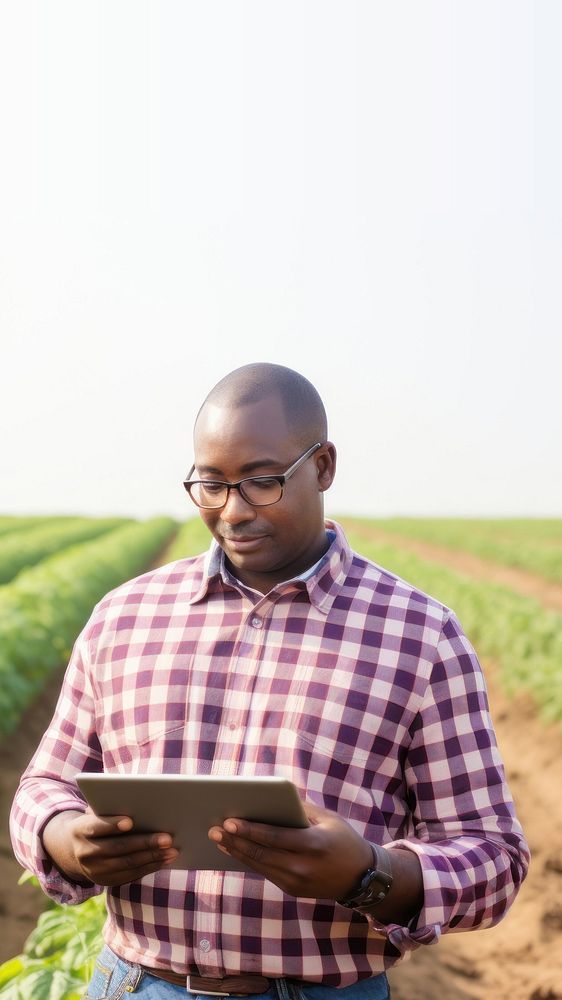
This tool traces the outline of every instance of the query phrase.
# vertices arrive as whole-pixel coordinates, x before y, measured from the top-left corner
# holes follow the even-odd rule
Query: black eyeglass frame
[[[227,504],[231,489],[237,489],[244,500],[252,506],[270,506],[276,504],[282,499],[284,486],[288,480],[307,459],[323,446],[322,442],[317,442],[300,456],[283,474],[247,477],[234,483],[229,483],[218,480],[190,480],[191,476],[195,470],[195,465],[192,465],[187,477],[183,482],[183,486],[196,506],[202,509],[220,509]],[[276,500],[261,504],[256,503],[246,496],[243,489],[243,484],[249,481],[263,481],[265,480],[277,482],[281,489],[280,495]],[[223,503],[215,505],[207,505],[199,504],[191,494],[191,488],[197,484],[206,485],[219,485],[225,487],[227,491],[226,497]]]

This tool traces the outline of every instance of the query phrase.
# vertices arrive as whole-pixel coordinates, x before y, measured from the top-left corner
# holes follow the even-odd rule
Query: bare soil
[[[562,769],[562,732],[541,722],[530,698],[524,695],[509,701],[499,684],[494,664],[484,663],[491,707],[501,750],[520,819],[530,843],[533,859],[527,880],[507,917],[496,928],[470,933],[445,935],[437,946],[420,949],[390,974],[393,1000],[562,1000]],[[16,886],[21,870],[12,856],[7,829],[8,812],[19,778],[51,717],[63,672],[51,678],[47,687],[27,713],[17,732],[1,746],[2,764],[0,775],[0,961],[19,953],[45,902],[40,892],[28,886]],[[426,555],[476,578],[492,579],[489,564],[464,556],[421,543],[398,540],[403,547]],[[526,575],[516,571],[519,592],[527,586]]]

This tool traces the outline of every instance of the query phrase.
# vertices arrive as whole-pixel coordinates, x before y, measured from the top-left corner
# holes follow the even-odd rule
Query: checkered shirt
[[[302,798],[338,813],[370,842],[413,850],[421,861],[425,893],[423,909],[409,926],[383,925],[331,900],[291,898],[261,876],[236,872],[165,870],[107,891],[106,942],[128,961],[215,977],[242,972],[291,977],[342,987],[394,965],[407,950],[436,940],[442,932],[488,926],[500,920],[513,900],[528,865],[528,850],[513,807],[488,710],[484,680],[475,654],[451,610],[351,550],[339,525],[329,522],[336,536],[312,576],[281,583],[265,595],[247,589],[227,571],[221,550],[213,544],[207,554],[174,562],[118,587],[100,602],[76,642],[53,720],[21,781],[12,809],[12,838],[18,861],[37,875],[46,893],[61,903],[78,903],[103,889],[81,887],[59,873],[42,846],[41,831],[50,817],[65,809],[85,808],[73,778],[81,770],[145,774],[280,775],[294,781]]]

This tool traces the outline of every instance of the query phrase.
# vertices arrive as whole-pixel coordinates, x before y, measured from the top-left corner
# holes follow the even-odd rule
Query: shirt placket
[[[253,684],[260,665],[260,652],[263,645],[266,617],[272,606],[272,602],[265,599],[249,610],[241,624],[236,644],[232,654],[227,677],[221,723],[216,742],[221,748],[221,754],[215,754],[210,773],[219,776],[229,776],[238,774],[241,749],[244,745],[247,722]],[[220,908],[224,875],[220,872],[202,870],[197,872],[195,881],[196,905],[193,924],[194,934],[195,960],[201,975],[219,977],[225,974],[221,945],[221,930],[222,914]],[[239,687],[234,685],[242,676],[246,683]],[[248,670],[248,662],[252,663],[252,669]],[[252,657],[247,657],[251,649]]]

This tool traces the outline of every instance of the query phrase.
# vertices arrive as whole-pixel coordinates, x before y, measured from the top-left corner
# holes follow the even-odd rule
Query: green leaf
[[[0,987],[4,986],[7,983],[22,972],[24,968],[24,960],[22,955],[7,961],[0,965]]]
[[[39,888],[40,888],[40,884],[38,879],[35,875],[28,871],[24,871],[21,875],[18,881],[18,885],[28,884],[32,884]]]
[[[33,969],[26,974],[14,981],[4,989],[0,989],[0,997],[4,1000],[68,1000],[83,988],[84,983],[75,976],[67,972],[52,968]]]

